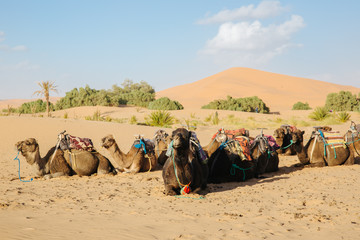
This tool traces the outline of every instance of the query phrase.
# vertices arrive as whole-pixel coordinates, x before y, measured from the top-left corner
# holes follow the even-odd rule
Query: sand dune
[[[346,86],[315,80],[284,75],[246,68],[232,68],[227,70],[203,79],[191,83],[170,88],[156,93],[157,97],[162,97],[166,96],[171,99],[179,101],[186,108],[198,108],[216,99],[224,99],[229,95],[235,98],[257,96],[265,102],[269,106],[271,111],[277,111],[287,109],[291,109],[294,104],[299,101],[308,103],[313,108],[324,105],[328,94],[334,92],[338,92],[342,90],[346,91],[350,91],[357,94],[360,93],[360,88],[356,88],[351,86]]]

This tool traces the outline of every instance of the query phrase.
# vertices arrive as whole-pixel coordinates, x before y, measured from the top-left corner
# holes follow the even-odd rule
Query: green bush
[[[240,111],[251,112],[255,112],[257,108],[259,113],[269,113],[270,110],[263,101],[256,96],[243,98],[239,98],[235,99],[230,96],[228,96],[226,100],[215,100],[206,105],[202,106],[203,109],[207,109],[226,110]]]
[[[341,112],[337,114],[336,117],[340,122],[348,122],[346,121],[350,120],[351,116],[349,113],[345,112]]]
[[[170,100],[168,97],[163,97],[149,103],[148,108],[148,109],[155,110],[179,110],[184,109],[182,105],[177,101]]]
[[[154,111],[149,115],[145,117],[145,121],[147,125],[152,126],[157,126],[164,127],[171,126],[174,122],[174,118],[169,112],[162,110],[157,110],[159,111]]]
[[[147,107],[149,103],[155,99],[155,92],[153,88],[145,82],[143,80],[139,83],[134,83],[130,80],[125,80],[123,84],[122,83],[123,88],[122,88],[114,84],[111,90],[101,90],[91,89],[87,84],[85,88],[75,88],[69,92],[67,92],[65,97],[61,98],[56,104],[56,109],[58,110],[81,106],[118,106],[123,104],[139,106],[143,107]]]
[[[292,110],[310,110],[311,108],[307,102],[306,103],[298,102],[294,104],[292,108]]]
[[[310,112],[309,118],[313,119],[314,120],[319,121],[323,120],[331,115],[329,113],[327,109],[328,108],[322,107],[317,107],[311,114]]]
[[[20,107],[16,109],[16,112],[23,114],[32,114],[46,111],[46,102],[40,99],[38,99],[38,100],[30,102],[23,103]],[[54,106],[51,102],[49,108],[51,112],[52,111],[54,110]]]
[[[358,111],[360,107],[360,103],[357,100],[356,95],[354,95],[349,91],[341,91],[338,93],[331,93],[327,95],[326,103],[325,106],[328,110],[341,111]]]

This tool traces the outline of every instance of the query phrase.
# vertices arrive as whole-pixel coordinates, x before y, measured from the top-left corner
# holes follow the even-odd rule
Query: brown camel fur
[[[353,122],[352,121],[350,128],[346,133],[344,137],[346,144],[354,157],[360,157],[360,124],[357,124],[357,125]],[[355,163],[355,158],[354,161]]]
[[[155,134],[153,140],[155,144],[155,154],[158,161],[159,166],[163,166],[168,157],[166,156],[167,148],[171,141],[171,137],[163,130],[158,130]]]
[[[278,154],[275,149],[272,148],[269,144],[269,139],[261,134],[255,138],[250,147],[251,149],[251,156],[253,160],[257,163],[256,176],[260,175],[260,174],[278,171],[279,159]]]
[[[16,145],[17,148],[25,158],[30,165],[34,166],[36,176],[43,176],[47,179],[59,176],[76,174],[81,176],[84,175],[88,176],[95,173],[102,174],[112,173],[114,169],[109,160],[97,152],[92,152],[72,149],[70,154],[69,150],[64,152],[60,149],[53,147],[49,150],[45,157],[41,158],[40,154],[39,145],[35,138],[30,138],[23,141],[19,141]],[[54,155],[55,149],[56,150],[55,157]]]
[[[191,136],[191,132],[190,132],[184,128],[178,128],[172,132],[172,142],[169,147],[170,155],[163,168],[162,175],[164,182],[166,195],[176,195],[184,192],[189,193],[189,191],[196,192],[206,188],[207,170],[207,165],[199,159],[199,156],[194,145],[190,143]]]
[[[292,138],[290,130],[287,125],[283,126],[282,126],[274,131],[274,137],[276,141],[276,143],[281,147],[277,150],[276,150],[278,154],[283,154],[287,156],[296,154],[295,147],[291,142]]]
[[[230,139],[228,137],[223,131],[219,130],[215,138],[211,140],[211,142],[207,145],[203,147],[203,149],[209,157],[220,147],[221,143],[224,143]]]
[[[341,165],[349,165],[354,164],[354,158],[352,152],[346,147],[339,147],[335,148],[336,152],[334,150],[331,146],[325,146],[321,139],[321,135],[318,135],[317,131],[314,131],[305,146],[303,144],[303,139],[304,131],[298,130],[292,133],[292,139],[294,143],[298,158],[300,163],[314,167],[332,166]],[[324,150],[326,150],[326,154],[324,154]]]
[[[143,147],[137,148],[135,145],[139,143],[139,140],[135,140],[133,144],[128,153],[123,153],[120,149],[113,136],[112,135],[108,135],[102,138],[102,147],[108,150],[111,155],[116,163],[116,169],[121,172],[130,173],[134,173],[150,171],[155,169],[157,165],[157,158],[156,158],[153,146],[149,147],[148,143],[146,141],[146,154],[144,151]],[[145,141],[142,139],[143,143]]]

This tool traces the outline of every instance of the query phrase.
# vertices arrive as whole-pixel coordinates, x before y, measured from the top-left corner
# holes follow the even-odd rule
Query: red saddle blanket
[[[64,139],[60,142],[60,148],[64,150],[71,149],[81,150],[92,151],[94,150],[94,147],[91,139],[87,138],[82,138],[66,134]]]
[[[242,129],[228,130],[219,129],[218,132],[213,135],[212,139],[213,139],[217,136],[219,132],[224,131],[225,133],[229,138],[234,139],[239,136],[246,136],[246,129],[244,128],[240,128]]]

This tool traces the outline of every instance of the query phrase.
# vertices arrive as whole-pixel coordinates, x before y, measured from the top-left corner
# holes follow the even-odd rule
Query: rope
[[[33,178],[32,178],[29,180],[22,180],[20,174],[20,158],[19,160],[18,156],[20,152],[19,150],[15,158],[14,159],[14,160],[18,160],[19,166],[18,174],[19,176],[19,180],[22,182],[29,182],[33,181]]]
[[[174,158],[175,158],[173,153],[173,149],[171,149],[172,160],[173,162],[174,170],[177,181],[179,184],[179,186],[181,189],[180,193],[183,195],[189,193],[191,191],[190,187],[191,181],[187,184],[185,185],[181,183],[178,177],[177,170],[175,165],[175,161]]]
[[[288,146],[281,148],[283,147],[279,148],[283,150],[288,148],[295,143],[293,141],[291,138],[290,143]]]
[[[232,164],[231,168],[230,169],[230,173],[233,177],[235,175],[236,171],[236,169],[242,170],[243,172],[243,181],[247,180],[246,179],[245,172],[247,170],[249,170],[253,168],[253,166],[245,169],[243,168],[241,168],[235,164]]]
[[[139,139],[139,144],[133,145],[137,148],[140,149],[142,145],[145,155],[146,153],[146,147],[144,146],[146,146],[144,142],[144,141],[141,140],[143,139]]]
[[[151,159],[148,155],[149,154],[145,154],[145,157],[148,158],[150,166],[148,171],[146,172],[150,172],[152,170],[152,166]]]

